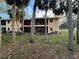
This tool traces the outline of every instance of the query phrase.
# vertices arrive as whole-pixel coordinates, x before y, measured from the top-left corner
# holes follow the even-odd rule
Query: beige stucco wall
[[[53,21],[51,22],[49,18],[48,23],[48,33],[54,32],[59,30],[58,21],[58,19],[50,19]],[[52,28],[52,29],[51,30],[51,28]]]
[[[6,23],[6,31],[12,31],[12,21],[9,22],[9,24],[7,20]],[[18,21],[18,25],[19,31],[21,31],[20,28],[22,27],[22,23],[21,25],[20,21]],[[18,31],[17,26],[17,22],[15,20],[15,31]],[[7,29],[10,28],[10,30]]]
[[[48,33],[54,32],[59,30],[59,24],[58,26],[59,18],[51,18],[51,19],[48,19]],[[8,24],[8,21],[6,21],[6,27],[5,25],[6,28],[7,33],[8,31],[12,31],[12,19]],[[19,20],[18,23],[19,31],[21,31],[20,28],[22,28],[22,25]],[[15,31],[18,31],[17,26],[16,20],[15,22]],[[51,20],[53,21],[51,22],[50,20]],[[7,29],[10,28],[10,30]],[[53,30],[50,29],[51,27],[52,29]]]

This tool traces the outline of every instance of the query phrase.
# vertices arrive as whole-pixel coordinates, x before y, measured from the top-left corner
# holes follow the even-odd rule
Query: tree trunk
[[[0,21],[0,48],[2,44],[2,38],[1,40],[2,34],[1,28],[2,30],[1,25],[1,18]]]
[[[16,42],[16,37],[15,30],[15,26],[16,14],[16,7],[15,9],[16,5],[14,3],[12,7],[13,7],[12,11],[13,9],[13,14],[12,25],[12,34],[14,42],[15,44]]]
[[[22,11],[23,15],[22,16],[22,36],[24,33],[24,8],[23,6]]]
[[[19,28],[18,21],[19,19],[18,18],[16,19],[17,25],[17,33],[19,33]]]
[[[32,40],[34,40],[35,28],[35,22],[36,10],[36,5],[34,3],[33,12],[33,16],[31,22],[31,32],[30,43],[31,43],[35,42]]]
[[[45,38],[47,41],[47,8],[45,11]]]
[[[48,29],[47,24],[47,16],[48,4],[48,0],[46,0],[45,6],[46,4],[45,9],[45,38],[47,41],[47,27]]]
[[[79,0],[78,1],[78,12],[77,23],[77,43],[79,46]]]
[[[74,37],[73,32],[73,24],[72,11],[72,2],[71,4],[72,0],[67,0],[68,6],[68,13],[67,14],[68,18],[67,16],[68,20],[68,25],[69,35],[68,48],[68,49],[73,51],[73,50],[74,40],[73,42],[74,38],[73,35]]]

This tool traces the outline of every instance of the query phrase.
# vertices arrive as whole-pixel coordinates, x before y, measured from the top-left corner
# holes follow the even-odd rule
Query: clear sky
[[[26,17],[31,18],[32,17],[33,9],[34,0],[30,0],[28,7],[25,7],[24,11],[25,9],[25,17],[23,18],[28,18]],[[0,10],[4,11],[2,10],[3,8],[4,10],[5,11],[6,10],[11,7],[9,6],[4,2],[2,3],[0,3]],[[36,17],[44,17],[45,11],[42,11],[38,9],[38,8],[37,6]],[[9,19],[9,14],[8,16],[7,12],[0,12],[0,17],[1,15],[2,19]],[[48,10],[48,12],[47,16],[52,17],[53,15],[52,11],[50,10]]]

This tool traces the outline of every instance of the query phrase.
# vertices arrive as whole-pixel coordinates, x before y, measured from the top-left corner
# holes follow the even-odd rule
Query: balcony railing
[[[35,25],[35,27],[45,27],[45,25]],[[31,25],[24,25],[24,27],[31,27]],[[47,24],[46,26],[48,26]]]

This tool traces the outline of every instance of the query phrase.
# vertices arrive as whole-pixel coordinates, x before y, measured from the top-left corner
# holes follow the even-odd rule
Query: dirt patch
[[[13,45],[9,44],[7,47],[7,45],[2,47],[0,50],[0,59],[72,59],[69,57],[71,57],[70,53],[69,52],[67,49],[62,46],[58,45],[54,45],[42,44],[37,43],[35,44],[30,44],[28,43],[21,46],[19,45],[15,45],[11,44]],[[75,54],[71,56],[73,57],[76,59],[79,59],[78,54],[79,56],[79,52],[75,52],[77,53],[73,53]]]

